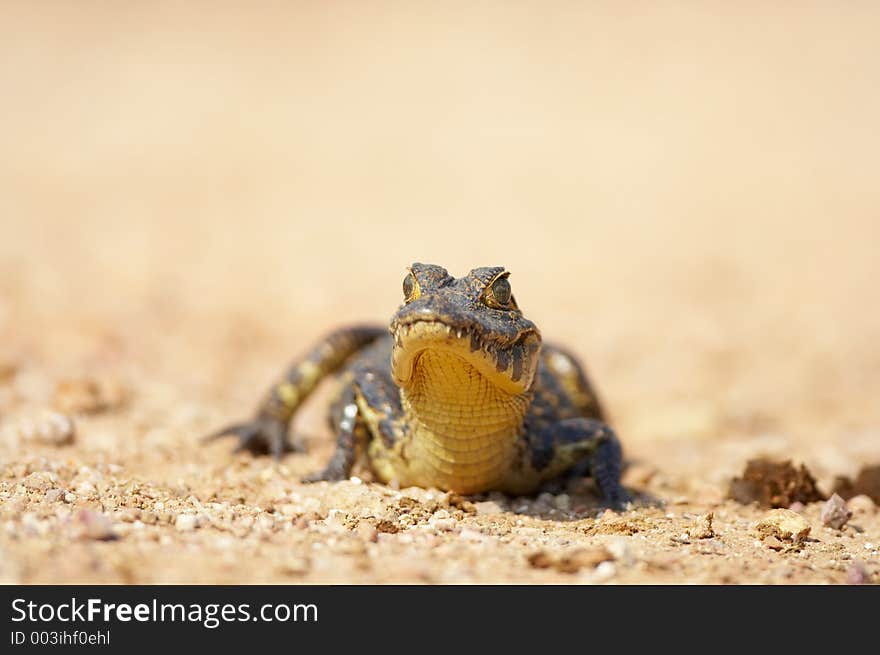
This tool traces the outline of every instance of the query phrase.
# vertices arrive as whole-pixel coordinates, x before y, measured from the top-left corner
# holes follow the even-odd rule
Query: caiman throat
[[[531,390],[538,362],[541,341],[537,328],[522,324],[521,329],[498,331],[496,326],[482,325],[474,320],[458,322],[454,313],[445,312],[434,302],[398,316],[391,329],[394,339],[391,362],[392,374],[400,389],[402,405],[411,434],[407,455],[410,478],[398,482],[447,489],[466,494],[497,486],[510,469],[518,453],[518,445],[531,398]]]

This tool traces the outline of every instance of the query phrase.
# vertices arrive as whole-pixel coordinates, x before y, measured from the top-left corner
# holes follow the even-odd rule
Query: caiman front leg
[[[602,421],[585,418],[573,418],[556,422],[543,428],[529,439],[531,463],[545,481],[573,468],[579,469],[585,466],[607,502],[615,508],[623,508],[633,499],[620,482],[623,465],[622,449],[618,438],[612,428]]]
[[[227,435],[236,435],[239,441],[236,451],[247,450],[257,454],[269,453],[279,459],[284,453],[296,450],[288,439],[288,429],[294,414],[322,379],[338,370],[350,357],[375,340],[388,334],[387,328],[376,326],[353,326],[332,332],[289,368],[284,377],[269,390],[253,418],[243,422],[231,424],[204,438],[206,442]]]
[[[362,356],[345,375],[347,383],[331,409],[331,428],[337,436],[335,450],[325,469],[303,478],[304,482],[345,480],[350,477],[353,466],[360,455],[369,453],[365,460],[369,462],[374,474],[378,473],[380,479],[395,477],[397,460],[395,446],[402,435],[402,412],[399,391],[392,381],[389,371],[382,369],[381,364],[387,362],[390,356],[390,348],[377,343],[377,348]]]
[[[367,428],[359,414],[354,384],[344,389],[334,412],[333,420],[337,436],[335,451],[324,469],[303,477],[302,482],[309,483],[321,481],[341,481],[349,478],[357,457],[358,449],[362,448],[368,437]]]

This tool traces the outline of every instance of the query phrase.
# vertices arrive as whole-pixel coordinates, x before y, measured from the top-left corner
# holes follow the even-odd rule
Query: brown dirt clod
[[[95,414],[120,408],[128,401],[128,390],[118,381],[106,379],[96,379],[84,377],[62,380],[56,385],[51,405],[60,411],[67,413]]]
[[[385,519],[378,521],[375,527],[378,533],[383,533],[394,534],[400,531],[400,528],[393,522],[389,520]]]
[[[729,488],[729,496],[741,504],[756,502],[763,507],[776,508],[786,508],[797,502],[806,503],[824,500],[824,497],[818,489],[814,477],[802,463],[799,468],[795,468],[790,461],[776,462],[764,459],[749,460],[741,478],[733,478]]]
[[[614,557],[605,547],[597,548],[579,548],[559,554],[548,553],[547,551],[537,551],[528,556],[528,562],[532,567],[541,569],[552,568],[563,573],[574,573],[583,568],[591,569],[606,561],[613,561]]]

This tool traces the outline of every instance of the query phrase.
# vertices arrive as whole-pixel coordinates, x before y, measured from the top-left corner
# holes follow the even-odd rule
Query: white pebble
[[[429,522],[435,529],[443,531],[453,531],[456,527],[456,521],[451,518],[442,518],[440,519],[433,519]]]
[[[77,484],[74,489],[77,493],[83,496],[89,496],[97,493],[97,489],[94,484],[88,481],[84,481]]]
[[[46,491],[52,488],[56,482],[55,477],[53,474],[47,471],[41,471],[37,472],[34,472],[25,477],[22,482],[25,488],[38,491]]]
[[[469,528],[461,529],[460,538],[467,541],[478,542],[483,542],[491,539],[486,535],[481,532]]]
[[[193,531],[198,525],[198,518],[193,514],[181,514],[176,517],[175,526],[178,531]]]
[[[275,522],[273,518],[269,515],[265,514],[262,514],[257,517],[256,522],[256,528],[264,532],[270,531],[274,528]]]
[[[608,541],[605,546],[609,553],[617,560],[625,562],[632,560],[632,556],[628,541],[625,537],[617,537]]]
[[[348,514],[343,510],[335,508],[329,510],[327,517],[325,520],[325,524],[332,527],[344,527]]]
[[[613,577],[616,573],[616,567],[614,563],[610,561],[604,561],[597,566],[594,575],[594,579],[599,582],[605,581]]]
[[[75,428],[71,419],[65,415],[57,412],[45,411],[33,419],[23,419],[17,427],[18,434],[23,441],[33,441],[49,445],[57,446],[72,443],[75,438]]]

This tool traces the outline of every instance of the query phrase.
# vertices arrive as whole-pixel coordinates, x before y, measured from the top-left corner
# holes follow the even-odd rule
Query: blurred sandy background
[[[549,339],[564,341],[586,360],[631,456],[673,474],[717,481],[741,469],[745,456],[765,453],[805,460],[823,481],[880,458],[880,305],[877,292],[880,191],[880,9],[875,3],[500,3],[347,3],[1,2],[0,15],[0,349],[20,364],[19,391],[7,408],[41,405],[58,377],[103,371],[125,377],[164,422],[183,404],[198,417],[167,438],[186,444],[218,421],[245,414],[289,359],[337,323],[387,320],[400,301],[403,270],[412,261],[439,263],[458,276],[479,265],[506,265],[519,303]],[[127,447],[140,427],[82,434],[83,448]],[[316,419],[307,432],[326,435]]]

